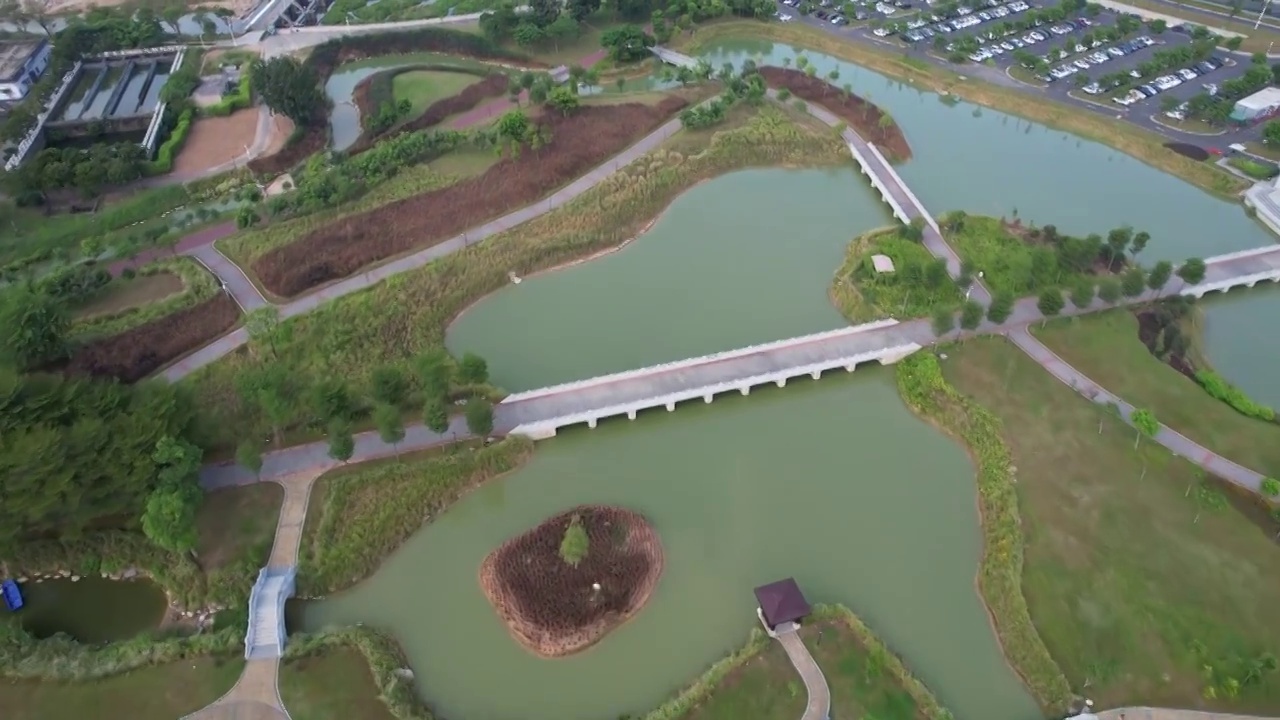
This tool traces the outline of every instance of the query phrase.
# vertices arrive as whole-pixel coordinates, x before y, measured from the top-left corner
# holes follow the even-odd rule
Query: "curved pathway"
[[[797,632],[798,626],[792,622],[785,627],[781,626],[775,630],[775,638],[781,643],[793,666],[801,676],[807,692],[807,702],[801,720],[830,720],[830,691],[824,675]]]
[[[1273,720],[1265,717],[1190,710],[1146,707],[1125,707],[1098,712],[1095,716],[1102,720]]]

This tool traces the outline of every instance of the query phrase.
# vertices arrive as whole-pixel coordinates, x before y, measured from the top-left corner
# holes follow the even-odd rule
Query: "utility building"
[[[23,99],[48,66],[51,52],[51,46],[47,38],[0,42],[0,101],[14,101]]]
[[[1238,101],[1237,101],[1231,114],[1231,119],[1241,123],[1251,123],[1269,118],[1280,111],[1280,88],[1274,87],[1267,87]]]

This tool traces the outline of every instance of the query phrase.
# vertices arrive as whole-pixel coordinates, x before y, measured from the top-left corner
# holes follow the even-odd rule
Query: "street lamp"
[[[1262,8],[1255,23],[1254,29],[1257,30],[1261,24],[1267,9],[1271,3],[1272,0],[1265,0]]]

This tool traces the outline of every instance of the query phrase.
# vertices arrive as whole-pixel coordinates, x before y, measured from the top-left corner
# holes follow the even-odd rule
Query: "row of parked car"
[[[1092,25],[1086,18],[1052,26],[1046,30],[1033,30],[1019,37],[1013,32],[1008,33],[1004,38],[999,37],[993,32],[979,38],[990,42],[979,47],[977,51],[968,57],[975,62],[982,62],[989,58],[1033,46],[1048,39],[1052,35],[1062,35],[1070,32],[1077,28],[1083,29]]]
[[[961,6],[956,9],[957,17],[950,19],[941,18],[936,15],[931,15],[926,18],[917,18],[907,23],[907,30],[903,34],[904,39],[915,42],[934,37],[940,34],[945,35],[1031,9],[1031,5],[1023,0],[1015,0],[1004,5],[997,0],[986,0],[983,4],[984,9],[976,9],[966,6]],[[875,32],[882,37],[890,33],[882,28]]]
[[[1102,43],[1096,40],[1087,48],[1080,44],[1075,45],[1075,53],[1083,53],[1094,50],[1091,54],[1073,61],[1054,68],[1046,75],[1041,78],[1047,82],[1063,79],[1079,71],[1085,71],[1109,61],[1114,58],[1124,57],[1154,44],[1154,40],[1148,36],[1143,36],[1129,41],[1101,49]],[[1051,59],[1047,57],[1043,59],[1050,61],[1061,59],[1061,57]],[[1139,73],[1134,77],[1140,77]]]
[[[1183,68],[1171,73],[1156,78],[1133,89],[1123,97],[1112,98],[1115,102],[1123,106],[1127,106],[1151,97],[1207,74],[1211,73],[1222,67],[1222,62],[1212,57],[1196,64],[1189,68]],[[1203,88],[1211,94],[1216,94],[1217,86],[1211,83],[1204,83]],[[1169,116],[1179,119],[1184,119],[1173,113]],[[1105,89],[1099,87],[1096,92],[1101,92]],[[1091,84],[1096,87],[1097,83]]]

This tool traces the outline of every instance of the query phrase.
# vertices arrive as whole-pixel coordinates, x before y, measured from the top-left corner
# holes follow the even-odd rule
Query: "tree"
[[[167,435],[157,441],[152,457],[157,469],[157,484],[149,497],[141,520],[144,533],[156,545],[172,552],[193,552],[198,538],[195,517],[203,495],[197,480],[202,454],[201,450],[190,442]]]
[[[1178,268],[1176,274],[1186,285],[1194,285],[1198,284],[1204,280],[1207,268],[1204,260],[1197,258],[1189,258]]]
[[[1015,300],[1013,294],[1007,291],[999,291],[993,297],[990,305],[987,310],[987,319],[996,324],[1001,324],[1005,322],[1012,313]]]
[[[1115,260],[1123,258],[1133,236],[1131,227],[1124,226],[1111,230],[1108,234],[1106,242],[1109,252],[1109,258],[1108,269],[1114,269]]]
[[[1124,296],[1130,298],[1136,298],[1144,293],[1146,286],[1146,275],[1140,267],[1131,267],[1122,275],[1121,282],[1121,290]]]
[[[482,384],[488,382],[488,370],[486,361],[478,355],[468,352],[463,355],[458,367],[458,374],[460,382],[467,384]]]
[[[316,414],[324,421],[347,421],[351,416],[353,408],[353,403],[347,383],[341,377],[327,377],[322,379],[312,388],[311,395],[312,406]]]
[[[562,559],[571,566],[576,568],[589,552],[589,538],[581,523],[580,517],[575,513],[572,517],[563,537],[559,552]]]
[[[936,336],[942,337],[955,329],[955,318],[954,313],[950,308],[942,307],[938,307],[934,312],[932,320],[932,327]]]
[[[531,22],[523,22],[517,25],[513,33],[513,37],[518,45],[522,47],[531,47],[543,41],[546,37],[546,33],[543,28]]]
[[[1160,19],[1153,19],[1148,21],[1148,26],[1152,33],[1158,35],[1162,34],[1167,28],[1167,21]]]
[[[255,92],[269,108],[288,117],[299,125],[310,126],[325,119],[320,111],[325,105],[325,97],[319,86],[319,79],[313,69],[288,56],[277,56],[265,61],[255,61],[250,67],[250,82]]]
[[[1098,297],[1104,302],[1108,304],[1114,304],[1122,297],[1122,290],[1120,282],[1113,278],[1108,277],[1102,279],[1099,284],[1098,293]]]
[[[982,305],[976,301],[969,300],[964,303],[961,313],[960,322],[960,327],[966,330],[974,330],[981,324],[984,313],[984,309]]]
[[[278,350],[276,344],[277,334],[280,324],[279,310],[277,306],[269,304],[253,310],[245,315],[244,324],[250,340],[257,342],[266,342],[271,351],[272,359],[278,359]]]
[[[237,446],[235,456],[237,464],[238,464],[254,473],[255,477],[259,477],[263,462],[263,452],[262,443],[254,437],[243,441]]]
[[[97,236],[85,238],[81,243],[81,252],[84,257],[91,260],[96,259],[102,254],[103,250],[102,240]]]
[[[1159,424],[1155,416],[1151,411],[1144,409],[1134,409],[1130,416],[1131,422],[1137,431],[1134,448],[1136,449],[1142,437],[1145,436],[1154,438],[1159,430]]]
[[[418,357],[415,364],[424,395],[428,400],[435,399],[442,402],[447,398],[450,388],[452,372],[447,354],[439,350],[429,351]]]
[[[1094,283],[1086,278],[1081,278],[1074,286],[1071,291],[1070,300],[1073,305],[1079,309],[1085,309],[1091,304],[1094,298],[1095,288]]]
[[[399,408],[393,404],[380,403],[374,407],[373,419],[381,440],[394,447],[405,438],[405,429]]]
[[[378,403],[395,406],[399,405],[407,391],[407,381],[402,371],[397,366],[384,365],[374,369],[372,375],[372,395]]]
[[[343,463],[348,461],[354,454],[354,439],[350,425],[345,419],[335,417],[328,425],[328,456]]]
[[[1162,260],[1156,263],[1152,268],[1147,277],[1146,281],[1147,287],[1157,294],[1164,288],[1172,276],[1173,268],[1171,262]]]
[[[434,433],[442,435],[449,430],[449,418],[446,407],[441,399],[437,397],[433,397],[428,399],[424,404],[423,415],[424,413],[424,423],[427,428]]]
[[[67,351],[66,336],[69,326],[69,320],[65,309],[56,298],[28,287],[12,288],[0,301],[0,328],[4,328],[5,342],[0,345],[0,352],[19,370],[32,370],[64,357]]]
[[[1260,484],[1260,492],[1267,497],[1275,497],[1280,494],[1280,483],[1277,479],[1268,477],[1263,479]]]
[[[467,402],[465,414],[466,424],[471,433],[478,437],[486,436],[493,430],[493,408],[491,403],[484,398],[474,397]]]
[[[562,86],[559,86],[550,91],[547,101],[548,105],[560,111],[562,115],[566,116],[578,108],[580,104],[580,100],[578,95],[567,88]]]
[[[528,117],[525,113],[519,110],[513,110],[505,113],[500,117],[496,125],[498,136],[501,142],[500,147],[509,147],[513,154],[518,154],[520,147],[529,142],[536,131]]]
[[[554,42],[558,52],[559,49],[559,42],[563,40],[570,40],[578,37],[580,32],[579,22],[568,14],[560,14],[556,19],[545,28],[545,35]]]
[[[1061,290],[1054,288],[1046,288],[1039,296],[1037,303],[1037,307],[1044,316],[1054,316],[1059,314],[1065,306],[1065,304]]]
[[[1150,234],[1144,231],[1140,231],[1133,235],[1129,250],[1132,257],[1136,260],[1137,255],[1143,251],[1147,245],[1150,239]]]
[[[1266,123],[1263,129],[1262,136],[1264,144],[1273,147],[1280,146],[1280,120],[1273,120]],[[1280,75],[1280,63],[1276,63],[1277,75]]]
[[[554,22],[561,15],[562,2],[558,0],[528,0],[527,17],[539,28],[545,28]]]
[[[656,39],[647,33],[638,25],[629,24],[606,31],[601,38],[601,44],[608,52],[610,58],[616,62],[626,63],[643,59],[650,54],[649,48],[656,44]]]
[[[601,0],[567,0],[566,9],[569,15],[576,21],[580,23],[593,13],[600,9],[601,4]]]
[[[923,218],[919,217],[914,217],[909,223],[902,225],[899,229],[899,234],[905,239],[915,242],[921,242],[923,238],[925,224]]]

